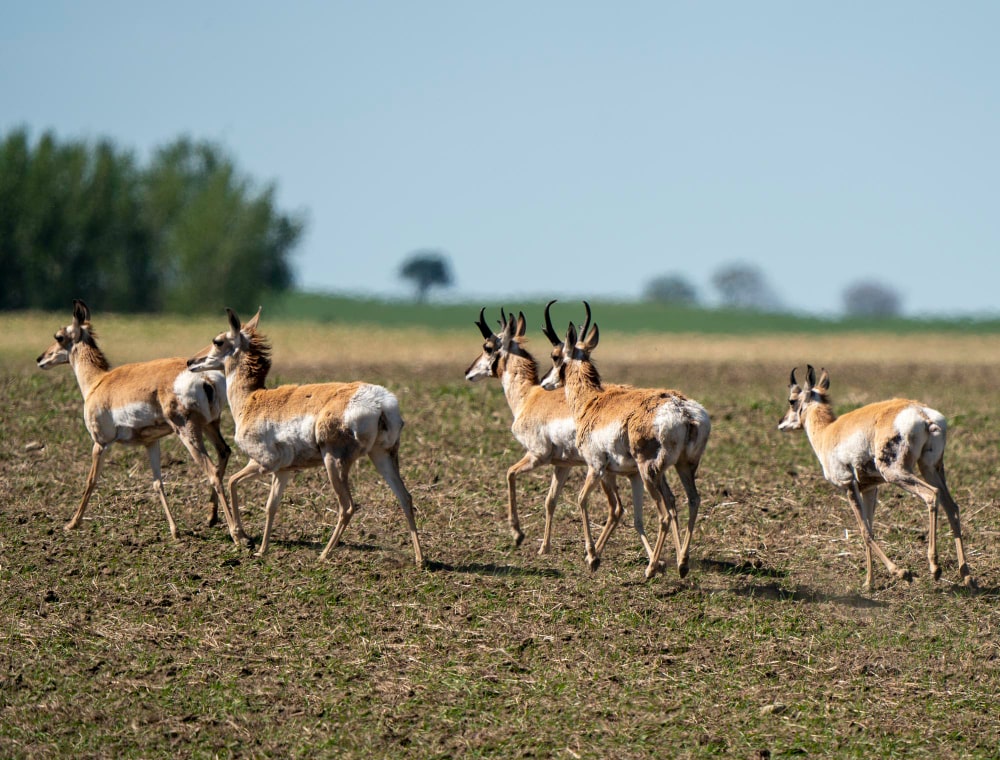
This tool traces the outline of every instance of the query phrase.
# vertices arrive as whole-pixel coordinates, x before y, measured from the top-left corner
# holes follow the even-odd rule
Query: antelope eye
[[[60,344],[63,344],[66,340],[66,336],[62,334],[58,333],[54,335],[55,340]]]
[[[213,345],[219,348],[223,347],[223,342],[221,339],[217,338],[212,341]]]
[[[798,399],[790,399],[789,401],[789,405],[794,408],[796,406],[797,400]]]

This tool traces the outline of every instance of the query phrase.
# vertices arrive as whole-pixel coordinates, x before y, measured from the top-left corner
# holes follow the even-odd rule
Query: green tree
[[[449,261],[443,253],[433,250],[418,250],[410,254],[400,267],[399,276],[404,279],[412,281],[416,289],[416,299],[420,304],[426,301],[428,291],[433,286],[447,287],[451,285],[453,281]]]
[[[178,310],[206,310],[228,305],[254,309],[266,292],[286,290],[294,282],[289,256],[302,232],[302,222],[277,210],[272,184],[258,189],[217,146],[181,139],[157,151],[149,168],[138,167],[133,156],[106,140],[94,144],[78,141],[61,143],[48,131],[32,146],[26,129],[12,131],[0,143],[0,271],[4,272],[0,309],[30,308],[63,309],[70,300],[80,296],[98,308],[125,311],[153,311],[165,306]]]
[[[165,305],[172,310],[198,310],[228,306],[244,310],[255,308],[266,293],[286,290],[294,283],[288,254],[302,233],[302,221],[276,211],[273,184],[258,191],[249,178],[241,176],[231,159],[213,144],[181,139],[156,152],[146,177],[146,205],[148,223],[153,235],[152,252],[163,272]]]

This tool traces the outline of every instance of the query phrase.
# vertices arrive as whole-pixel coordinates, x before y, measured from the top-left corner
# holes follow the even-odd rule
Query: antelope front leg
[[[515,546],[520,546],[524,538],[524,534],[520,527],[516,501],[516,480],[519,473],[531,471],[537,464],[537,459],[529,452],[520,460],[509,468],[507,472],[508,496],[508,521]]]
[[[231,514],[235,528],[230,527],[230,534],[235,544],[248,549],[252,549],[252,541],[246,536],[242,524],[238,492],[236,486],[244,480],[261,477],[266,473],[265,469],[252,459],[245,467],[231,477],[228,484],[230,497],[229,501]]]
[[[630,475],[630,480],[633,502],[633,513],[634,527],[639,536],[647,555],[648,560],[652,563],[654,556],[653,548],[650,544],[644,530],[643,508],[644,494],[644,484],[642,478],[639,474]]]
[[[92,451],[92,460],[91,467],[88,474],[84,493],[77,509],[70,521],[64,525],[64,530],[68,531],[77,528],[83,516],[90,498],[95,488],[100,472],[103,463],[103,459],[109,447],[95,442]]]
[[[161,462],[159,441],[155,441],[147,447],[147,452],[153,476],[153,483],[154,489],[159,497],[167,519],[171,535],[176,541],[179,537],[177,527],[169,509],[162,484],[161,469]]]
[[[595,544],[595,549],[598,555],[602,555],[604,546],[611,534],[618,525],[623,512],[623,508],[617,488],[614,474],[607,471],[601,481],[601,486],[608,501],[608,517]]]
[[[292,475],[290,471],[273,472],[271,487],[265,509],[265,522],[260,547],[254,556],[261,557],[266,553],[269,543],[269,537],[284,489]]]

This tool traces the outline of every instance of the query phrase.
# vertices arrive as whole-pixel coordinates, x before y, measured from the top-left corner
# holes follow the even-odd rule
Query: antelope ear
[[[80,327],[85,323],[90,321],[90,312],[85,302],[79,299],[75,299],[73,312],[74,324],[75,327]]]
[[[567,330],[565,342],[565,346],[570,347],[575,347],[577,340],[577,333],[574,324],[570,322]]]
[[[504,343],[508,343],[513,337],[515,333],[516,321],[513,314],[508,316],[503,308],[501,308],[501,330],[500,337]]]
[[[254,317],[242,326],[243,330],[252,332],[257,330],[260,316],[262,311],[262,306],[259,306],[257,312]]]
[[[515,334],[518,338],[524,335],[526,331],[526,320],[523,312],[519,312],[518,315]]]
[[[830,383],[829,373],[824,369],[821,370],[821,374],[816,387],[821,393],[825,394],[829,391]]]
[[[593,351],[597,346],[599,341],[599,329],[596,321],[586,337],[581,336],[581,338],[584,342],[584,348],[589,353]]]
[[[227,307],[226,310],[228,316],[230,331],[233,337],[234,338],[239,335],[241,328],[241,323],[237,314],[231,309]]]

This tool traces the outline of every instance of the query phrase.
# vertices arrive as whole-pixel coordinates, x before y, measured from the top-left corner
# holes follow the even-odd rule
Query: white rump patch
[[[398,441],[403,422],[396,396],[384,387],[370,384],[360,386],[345,408],[343,418],[345,426],[354,431],[356,436],[360,441],[375,440],[380,416],[385,415],[387,429],[381,437],[380,445],[384,448],[389,448]]]
[[[224,399],[226,395],[226,379],[221,371],[214,370],[197,373],[184,369],[176,378],[173,385],[173,390],[183,409],[196,411],[205,419],[210,421],[220,418]],[[203,386],[206,381],[211,383],[214,388],[214,398],[209,400]]]

